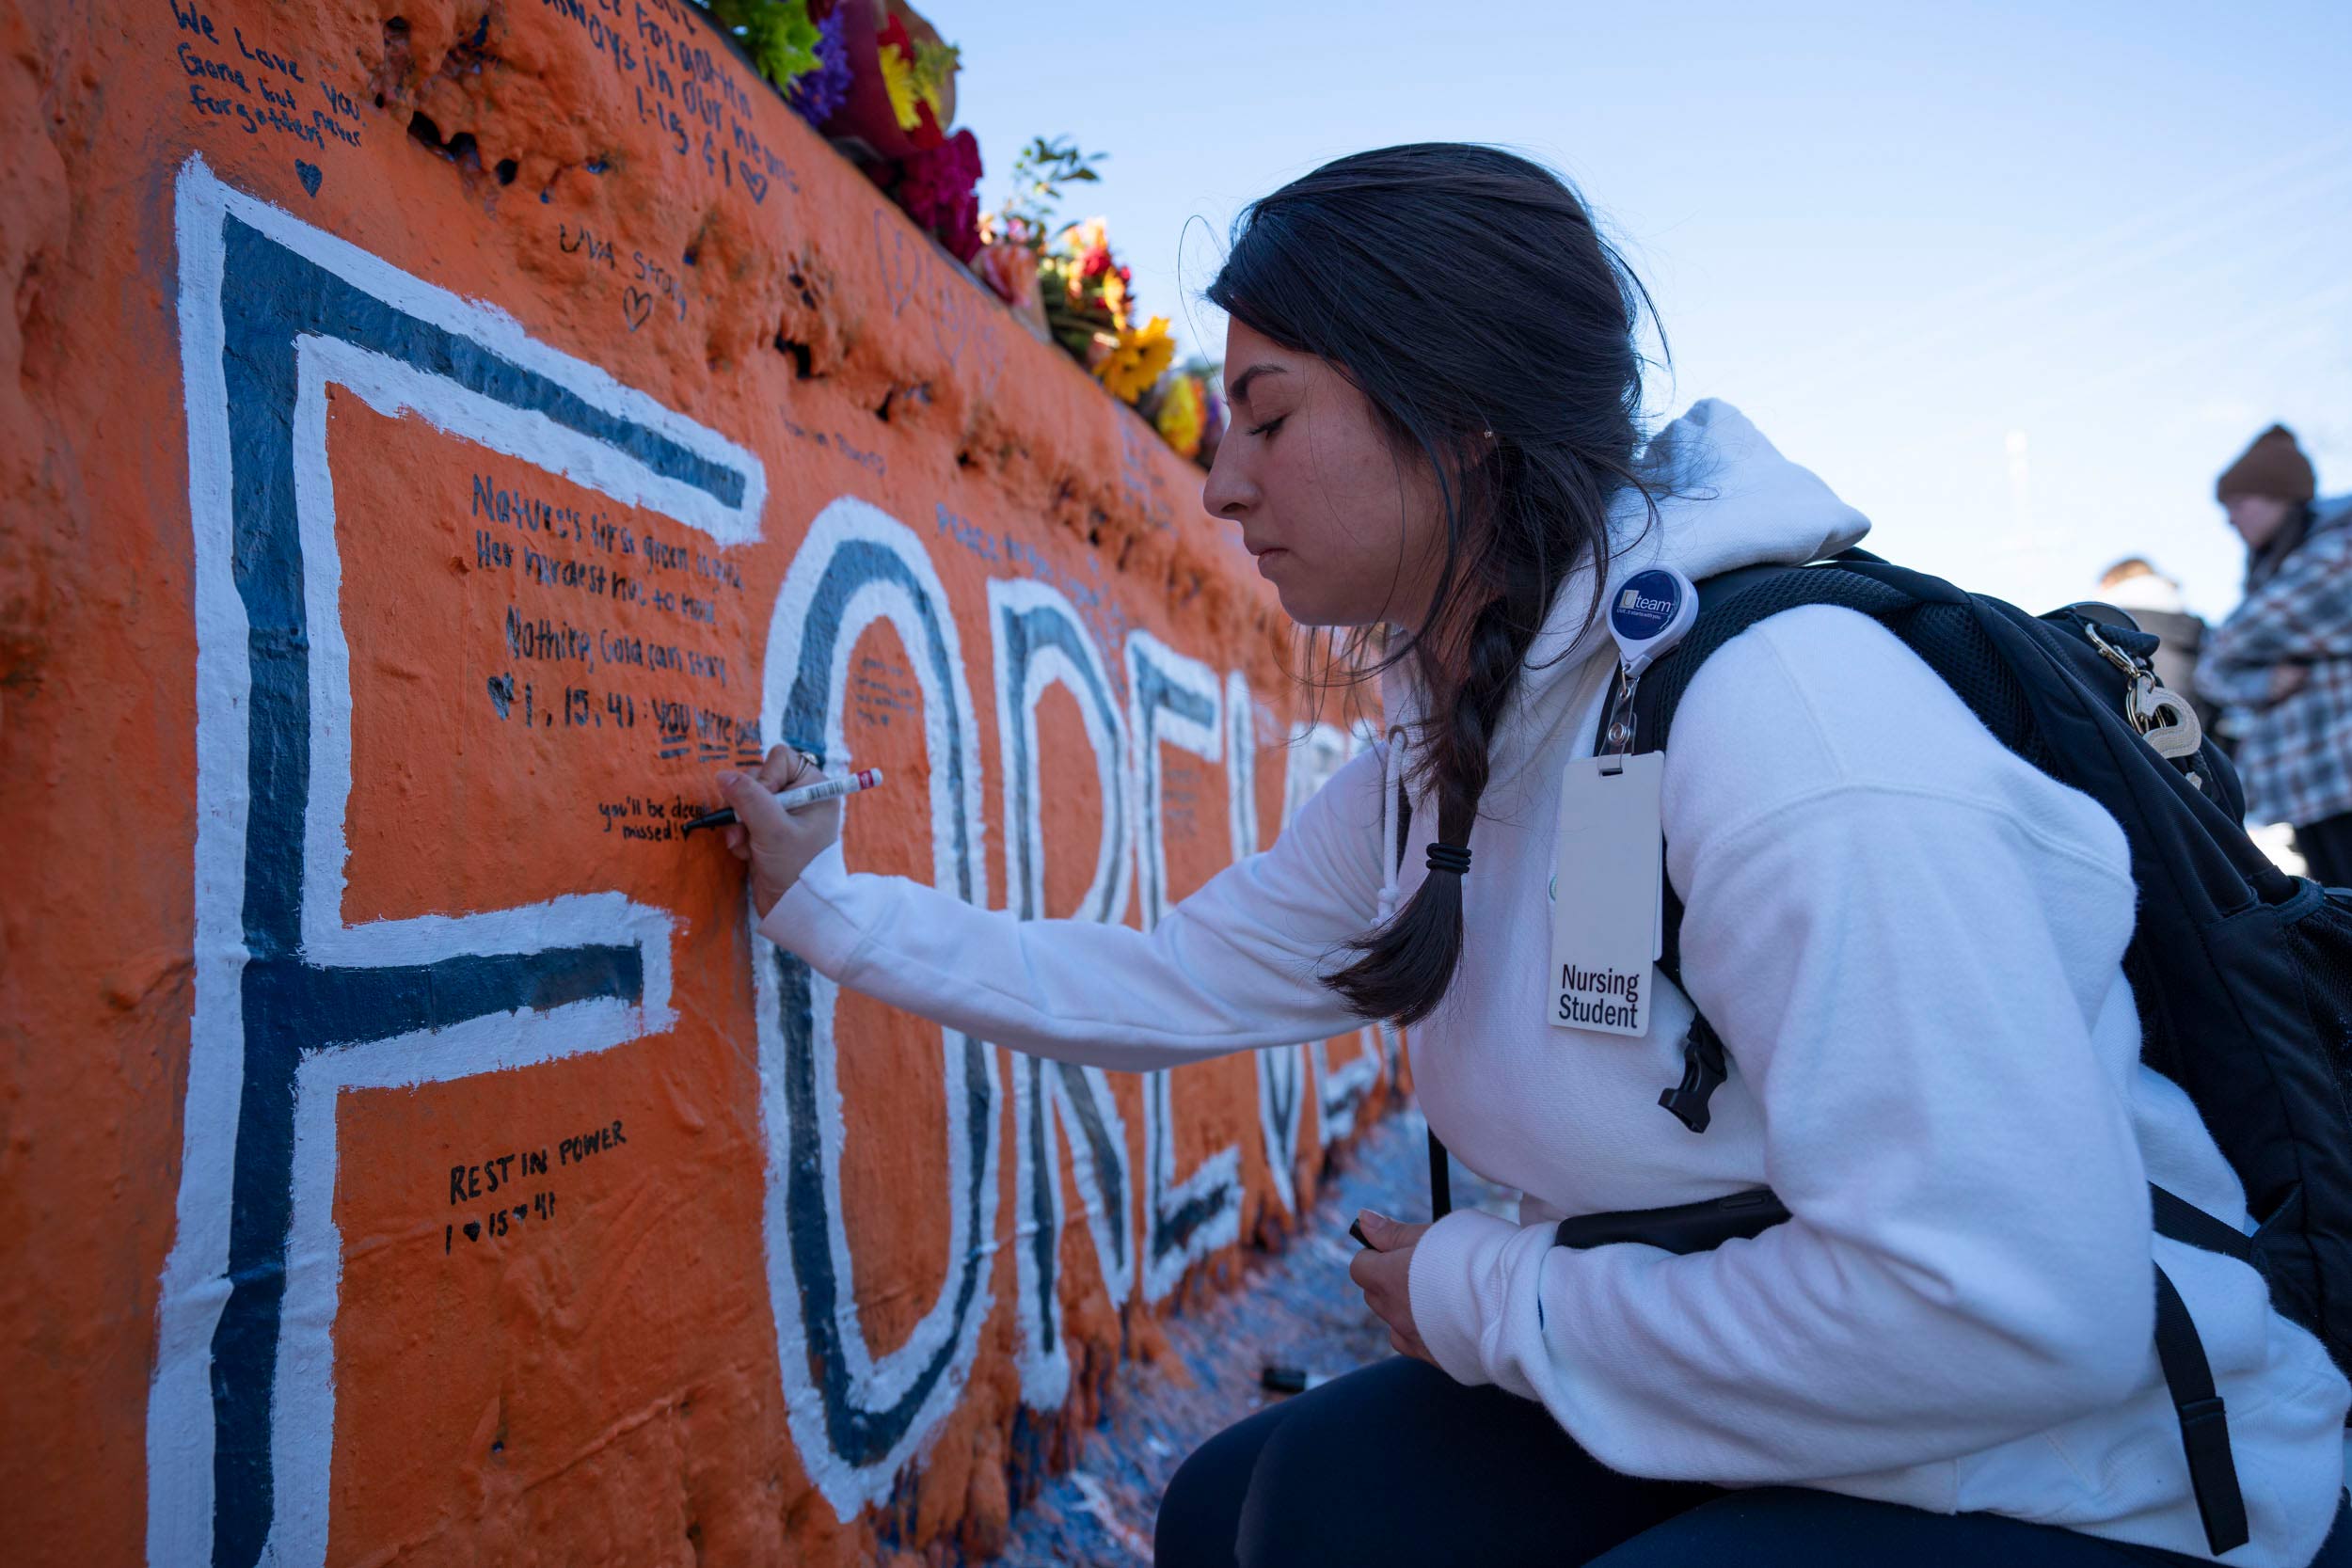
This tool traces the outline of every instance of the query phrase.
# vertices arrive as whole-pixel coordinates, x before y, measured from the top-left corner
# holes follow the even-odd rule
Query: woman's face
[[[1285,610],[1296,622],[1314,626],[1358,626],[1383,621],[1417,626],[1429,605],[1444,553],[1443,508],[1433,471],[1422,454],[1396,451],[1373,404],[1327,360],[1281,347],[1237,320],[1229,324],[1224,371],[1232,420],[1203,490],[1207,511],[1237,524],[1262,576],[1274,584]]]
[[[2229,521],[2249,549],[2260,550],[2276,536],[2294,510],[2292,502],[2280,498],[2252,495],[2233,495],[2224,503]]]

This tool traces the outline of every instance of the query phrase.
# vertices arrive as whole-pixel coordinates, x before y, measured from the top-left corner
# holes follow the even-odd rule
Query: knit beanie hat
[[[2219,476],[2216,488],[2217,499],[2225,503],[2233,496],[2260,496],[2277,498],[2293,502],[2310,502],[2317,493],[2314,469],[2289,430],[2276,423],[2261,435],[2233,464]]]

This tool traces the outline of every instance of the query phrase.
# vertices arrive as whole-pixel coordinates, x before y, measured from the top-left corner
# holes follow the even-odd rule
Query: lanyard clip
[[[1623,758],[1630,752],[1638,723],[1633,700],[1639,678],[1622,664],[1613,681],[1613,693],[1606,734],[1603,773],[1613,774],[1621,771]]]
[[[1694,585],[1677,569],[1660,565],[1637,573],[1618,587],[1609,611],[1610,630],[1620,650],[1620,667],[1615,683],[1606,737],[1609,757],[1621,758],[1631,752],[1639,722],[1632,704],[1642,673],[1678,643],[1697,618],[1698,595]],[[1621,770],[1621,763],[1601,769],[1609,774]]]

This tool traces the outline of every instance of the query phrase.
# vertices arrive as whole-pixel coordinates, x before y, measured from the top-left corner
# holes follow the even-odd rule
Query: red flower
[[[917,149],[927,150],[941,147],[943,140],[943,130],[929,103],[917,91],[911,104],[917,124],[912,127],[901,126]],[[912,71],[917,59],[916,49],[901,17],[894,13],[876,34],[878,54],[883,48],[895,49],[902,70]],[[898,108],[894,94],[894,112]]]
[[[983,172],[977,142],[970,131],[964,129],[928,151],[919,151],[902,162],[895,197],[919,226],[936,234],[958,259],[969,263],[981,247],[976,187]]]

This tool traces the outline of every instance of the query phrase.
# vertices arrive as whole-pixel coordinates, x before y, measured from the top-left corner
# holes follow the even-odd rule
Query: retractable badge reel
[[[1693,584],[1677,570],[1656,566],[1635,575],[1618,589],[1609,611],[1609,627],[1620,652],[1620,669],[1615,684],[1607,739],[1607,753],[1620,765],[1635,740],[1634,695],[1642,673],[1685,637],[1698,612],[1698,595]]]
[[[1607,617],[1620,654],[1604,742],[1597,754],[1569,762],[1564,776],[1555,845],[1552,948],[1547,1022],[1558,1027],[1637,1036],[1648,1032],[1655,961],[1662,949],[1662,752],[1633,753],[1637,721],[1632,702],[1642,674],[1686,634],[1697,614],[1697,591],[1680,573],[1660,566],[1638,573],[1615,588]]]

